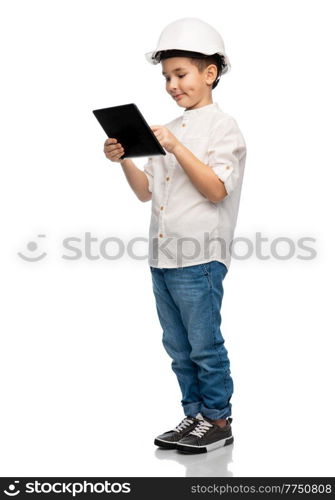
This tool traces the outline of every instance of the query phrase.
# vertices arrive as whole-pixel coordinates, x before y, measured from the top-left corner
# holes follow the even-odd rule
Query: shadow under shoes
[[[183,453],[205,453],[212,450],[232,444],[234,440],[232,433],[231,423],[233,419],[229,416],[227,419],[226,426],[222,427],[208,421],[205,416],[194,429],[177,442],[176,447],[177,450]]]
[[[199,423],[203,419],[202,415],[198,413],[196,417],[191,417],[187,416],[173,429],[166,432],[156,437],[154,441],[154,444],[160,447],[168,449],[175,449],[178,442],[183,438],[191,431],[196,428]]]

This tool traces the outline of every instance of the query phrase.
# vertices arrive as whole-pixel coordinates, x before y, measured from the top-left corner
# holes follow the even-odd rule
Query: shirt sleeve
[[[217,125],[210,138],[209,143],[209,165],[220,179],[224,182],[228,195],[233,192],[238,182],[241,175],[241,164],[243,159],[246,155],[246,145],[243,137],[235,120],[231,116]]]
[[[144,166],[143,169],[148,179],[149,184],[148,185],[148,189],[151,193],[152,192],[153,182],[153,172],[152,157],[149,157],[147,162]]]

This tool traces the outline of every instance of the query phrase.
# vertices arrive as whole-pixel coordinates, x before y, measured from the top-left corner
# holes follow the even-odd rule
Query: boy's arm
[[[140,201],[145,202],[151,200],[153,194],[148,190],[149,182],[146,174],[140,169],[135,165],[131,159],[125,159],[120,162],[125,175],[130,186]]]
[[[208,146],[208,150],[209,164],[208,165],[199,160],[187,147],[183,145],[171,131],[166,126],[154,125],[151,128],[160,143],[168,152],[173,154],[180,165],[184,170],[193,184],[201,194],[213,203],[217,203],[221,201],[234,190],[241,175],[240,168],[240,162],[246,153],[246,148],[244,140],[233,117],[228,116],[219,122],[211,134]]]
[[[202,162],[188,149],[182,143],[178,142],[172,151],[178,162],[182,167],[200,193],[212,202],[215,203],[219,202],[224,199],[227,194],[224,182],[216,175],[212,168]]]

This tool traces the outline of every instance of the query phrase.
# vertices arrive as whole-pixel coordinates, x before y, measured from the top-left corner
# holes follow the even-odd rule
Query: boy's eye
[[[178,75],[179,78],[182,78],[187,75],[184,74],[182,75]],[[168,77],[164,78],[167,80],[165,81],[169,81],[169,78]]]

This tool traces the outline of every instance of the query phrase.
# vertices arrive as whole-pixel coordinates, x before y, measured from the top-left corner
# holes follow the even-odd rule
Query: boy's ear
[[[206,70],[207,74],[207,76],[212,78],[214,76],[213,84],[216,79],[218,75],[218,71],[216,65],[214,64],[212,64],[208,66]]]

